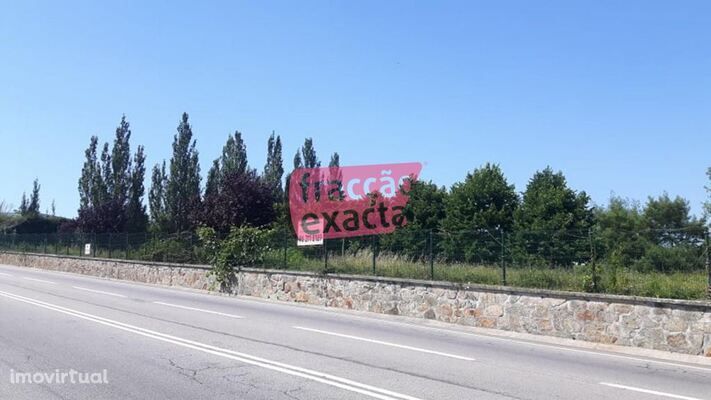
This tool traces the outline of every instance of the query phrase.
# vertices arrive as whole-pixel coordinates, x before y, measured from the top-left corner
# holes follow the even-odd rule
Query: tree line
[[[563,173],[548,167],[535,172],[521,193],[509,182],[498,164],[486,163],[465,176],[464,180],[446,188],[429,181],[414,182],[410,189],[410,200],[404,212],[409,224],[394,233],[379,238],[380,249],[422,259],[427,252],[446,260],[480,263],[493,263],[508,259],[553,266],[567,266],[588,261],[593,253],[600,259],[628,266],[634,264],[641,269],[670,270],[698,265],[698,250],[706,232],[706,220],[691,215],[688,201],[681,197],[670,198],[666,193],[648,199],[643,205],[614,196],[605,207],[594,207],[586,192],[570,189]],[[249,166],[246,146],[239,131],[229,135],[219,156],[214,159],[203,184],[197,147],[188,114],[183,112],[173,139],[171,158],[152,166],[149,191],[144,186],[146,154],[142,145],[131,151],[131,128],[125,116],[121,118],[111,145],[107,142],[100,147],[98,137],[91,137],[78,183],[80,201],[77,218],[60,226],[60,231],[89,233],[148,232],[164,233],[195,232],[198,227],[208,227],[226,235],[234,227],[267,227],[292,232],[285,189],[289,183],[289,174],[285,172],[281,137],[273,132],[268,138],[266,163],[261,171]],[[312,138],[307,138],[293,156],[293,169],[321,167]],[[23,193],[20,210],[24,214],[39,213],[39,185],[36,180],[29,200]],[[333,153],[328,166],[340,166],[340,155]],[[710,199],[704,206],[706,213],[711,213],[711,183],[707,189]],[[364,241],[351,241],[355,247]],[[711,182],[710,167],[707,173]]]
[[[563,174],[548,167],[534,173],[521,194],[509,183],[498,165],[487,163],[467,175],[463,182],[456,183],[448,190],[431,182],[415,182],[411,189],[411,197],[405,211],[409,224],[383,241],[384,247],[417,256],[430,249],[425,232],[434,232],[436,243],[431,250],[445,259],[478,263],[497,263],[501,261],[554,266],[570,266],[577,263],[589,263],[594,256],[603,261],[640,269],[669,271],[703,267],[702,252],[707,227],[705,219],[691,215],[688,201],[681,197],[672,198],[665,193],[656,197],[649,197],[644,205],[614,196],[606,207],[594,207],[585,191],[576,192],[569,187]]]
[[[93,135],[85,152],[85,160],[79,181],[80,204],[77,219],[63,227],[63,231],[88,233],[151,232],[163,233],[194,232],[199,226],[210,227],[221,233],[228,233],[233,226],[265,227],[288,224],[288,207],[283,182],[285,173],[281,137],[273,132],[268,138],[266,163],[260,172],[248,164],[247,149],[240,131],[236,131],[228,136],[220,156],[213,160],[203,186],[196,140],[187,113],[183,113],[173,139],[171,157],[153,166],[151,173],[151,183],[147,195],[148,208],[143,202],[145,192],[144,181],[146,172],[144,148],[140,145],[132,155],[130,145],[131,131],[129,123],[124,116],[116,129],[113,145],[105,142],[99,155],[97,137]],[[312,138],[306,138],[294,157],[294,168],[320,166]],[[338,166],[340,157],[336,152],[331,157],[330,166]]]

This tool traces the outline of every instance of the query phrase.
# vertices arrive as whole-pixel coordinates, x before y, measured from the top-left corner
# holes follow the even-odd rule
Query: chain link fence
[[[711,272],[709,268],[709,233],[698,229],[617,231],[595,230],[522,231],[510,232],[494,229],[455,232],[410,230],[406,228],[389,235],[324,240],[321,246],[298,246],[293,232],[286,230],[272,230],[262,263],[251,267],[310,271],[322,273],[355,274],[468,283],[683,299],[711,299]],[[97,258],[108,258],[190,264],[208,264],[211,256],[196,234],[107,233],[103,234],[0,234],[0,250]]]

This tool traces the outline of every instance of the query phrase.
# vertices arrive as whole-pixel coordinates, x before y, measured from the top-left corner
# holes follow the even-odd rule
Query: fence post
[[[110,233],[107,234],[108,238],[107,240],[108,250],[108,258],[112,258],[112,244],[111,242],[112,234]]]
[[[430,276],[431,280],[435,279],[434,267],[433,248],[433,231],[431,228],[429,231],[429,258]]]
[[[47,253],[47,249],[48,235],[50,234],[45,234],[43,250],[43,254],[45,254]]]
[[[328,273],[328,256],[327,241],[324,237],[323,239],[323,243],[324,261],[324,273]]]
[[[501,261],[502,275],[502,282],[503,286],[507,286],[507,274],[505,260],[505,234],[504,230],[500,228],[501,253],[500,257]]]
[[[594,245],[592,229],[589,229],[589,239],[590,245],[591,267],[591,288],[593,292],[598,292],[598,281],[596,268],[595,249]]]
[[[286,228],[285,228],[283,232],[283,268],[286,269],[288,268],[288,235],[289,237],[288,232]]]
[[[377,275],[376,263],[377,257],[377,247],[376,249],[377,243],[377,239],[376,235],[373,235],[371,240],[372,260],[372,275],[375,276]]]

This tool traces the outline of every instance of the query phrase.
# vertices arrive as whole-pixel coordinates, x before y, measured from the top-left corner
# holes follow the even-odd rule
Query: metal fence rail
[[[390,235],[325,240],[322,246],[298,247],[292,231],[272,231],[264,261],[255,267],[337,273],[358,274],[498,285],[689,299],[711,298],[711,273],[709,263],[709,233],[701,231],[667,230],[610,231],[590,230],[528,231],[507,232],[495,229],[449,232],[429,230],[421,231],[404,229]],[[0,234],[0,250],[97,258],[112,258],[194,264],[209,264],[210,255],[195,233],[165,234],[141,233],[77,234]]]

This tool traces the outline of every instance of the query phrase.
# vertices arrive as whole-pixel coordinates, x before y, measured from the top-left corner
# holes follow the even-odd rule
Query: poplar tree
[[[306,138],[304,144],[301,149],[303,160],[303,166],[306,168],[317,168],[321,166],[321,164],[318,158],[314,147],[312,138]]]
[[[40,186],[36,178],[33,183],[33,187],[27,209],[27,214],[34,217],[38,216],[40,212],[40,199],[39,195],[40,191]]]
[[[208,172],[206,180],[205,195],[205,201],[219,193],[220,179],[221,174],[219,158],[214,160],[212,165]]]
[[[104,204],[110,200],[110,191],[113,186],[113,175],[111,169],[111,156],[108,143],[104,143],[102,150],[100,161],[101,162],[101,166],[99,171],[102,177],[103,185],[99,189],[98,193],[99,197],[99,203]]]
[[[93,135],[90,140],[90,144],[85,153],[85,159],[78,185],[79,188],[80,202],[79,214],[98,204],[98,198],[97,191],[99,182],[102,178],[100,172],[100,166],[98,162],[97,156],[98,138]]]
[[[166,229],[165,223],[166,217],[166,188],[167,184],[166,165],[165,160],[161,164],[157,164],[153,167],[152,172],[151,187],[148,195],[151,220],[157,230],[162,231]]]
[[[28,202],[27,195],[26,197],[26,192],[23,192],[21,199],[20,205],[18,210],[19,212],[22,216],[26,216],[28,212],[28,206],[29,208]]]
[[[281,197],[283,191],[282,184],[282,177],[284,173],[282,154],[282,146],[280,136],[275,137],[275,133],[273,131],[268,140],[267,149],[267,158],[263,175],[266,184],[270,186],[275,197],[277,199]]]
[[[129,198],[129,191],[131,183],[131,157],[129,140],[131,136],[130,126],[124,114],[115,132],[115,138],[111,155],[111,180],[109,190],[113,201],[123,210]]]
[[[142,200],[145,192],[144,181],[146,168],[145,167],[145,155],[143,146],[138,146],[137,150],[134,156],[132,168],[130,173],[130,177],[128,191],[127,217],[126,230],[129,232],[145,232],[147,227],[148,217],[146,212],[146,208]]]
[[[173,154],[170,160],[170,173],[167,180],[165,207],[170,229],[175,232],[192,231],[199,216],[201,203],[200,176],[200,171],[196,146],[191,127],[188,121],[189,117],[187,113],[183,114],[173,142]]]
[[[338,153],[334,152],[331,157],[329,164],[329,172],[327,189],[328,191],[328,196],[330,200],[336,199],[343,200],[345,197],[345,193],[343,187],[343,179],[342,174],[340,170],[340,157]]]
[[[293,162],[294,169],[303,168],[304,166],[301,156],[301,154],[299,150],[298,149],[294,157]]]
[[[95,233],[133,231],[145,229],[145,207],[142,203],[142,198],[145,191],[142,182],[145,175],[145,157],[143,147],[139,147],[132,160],[130,147],[131,129],[125,115],[123,115],[116,129],[113,144],[105,143],[101,150],[101,155],[97,157],[99,144],[96,136],[91,137],[89,146],[85,152],[85,158],[78,184],[80,200],[78,215],[78,226],[82,231]],[[140,165],[132,166],[132,162]]]
[[[248,164],[246,146],[242,138],[241,132],[235,131],[234,135],[229,135],[223,150],[221,160],[221,173],[224,175],[233,173],[243,174],[248,172]]]

